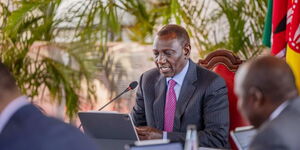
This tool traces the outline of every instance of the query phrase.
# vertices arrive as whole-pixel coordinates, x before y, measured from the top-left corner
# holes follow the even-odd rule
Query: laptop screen
[[[250,145],[253,138],[256,134],[256,130],[252,128],[245,128],[247,129],[242,129],[234,131],[231,132],[231,136],[233,139],[237,147],[242,150],[248,150]]]
[[[130,115],[129,114],[111,113],[94,111],[92,112],[79,112],[78,115],[85,133],[94,138],[101,139],[107,139],[126,140],[138,140],[138,137],[136,132]]]

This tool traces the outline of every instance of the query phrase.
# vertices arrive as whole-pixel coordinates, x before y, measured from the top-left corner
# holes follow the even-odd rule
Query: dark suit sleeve
[[[147,124],[145,114],[145,109],[143,93],[142,86],[143,82],[142,84],[143,75],[141,75],[139,83],[139,85],[136,96],[136,103],[132,110],[131,115],[133,117],[133,121],[136,127],[137,126],[146,126]]]
[[[198,131],[199,143],[200,146],[209,147],[215,147],[217,148],[228,147],[228,141],[229,121],[228,98],[226,85],[224,81],[221,77],[217,77],[210,85],[206,90],[205,95],[203,102],[202,114],[197,114],[203,116],[204,130]],[[168,133],[168,138],[175,140],[185,140],[185,133],[175,132],[171,132],[173,133]]]

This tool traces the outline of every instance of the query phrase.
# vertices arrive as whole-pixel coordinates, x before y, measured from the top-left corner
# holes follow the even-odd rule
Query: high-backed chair
[[[238,110],[237,109],[237,98],[233,91],[234,87],[234,76],[240,64],[244,63],[243,62],[240,58],[230,51],[226,50],[217,50],[213,52],[212,52],[208,55],[207,55],[205,59],[201,60],[201,58],[198,62],[198,65],[200,65],[207,69],[211,70],[219,75],[225,79],[228,90],[228,94],[230,119],[230,131],[234,130],[237,127],[245,126],[249,125],[242,117]],[[230,142],[232,149],[237,149],[230,136]]]

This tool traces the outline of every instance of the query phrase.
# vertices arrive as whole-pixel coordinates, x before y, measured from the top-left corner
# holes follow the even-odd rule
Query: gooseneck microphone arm
[[[113,99],[97,110],[100,111],[106,107],[108,105],[117,99],[125,93],[129,91],[128,89],[125,89],[123,92],[118,95]]]
[[[132,81],[134,82],[131,82],[127,88],[122,92],[118,95],[103,106],[102,107],[97,110],[100,111],[106,107],[108,105],[117,99],[125,93],[136,88],[138,84],[138,82],[136,81]],[[80,129],[82,126],[82,124],[80,124],[78,128]]]

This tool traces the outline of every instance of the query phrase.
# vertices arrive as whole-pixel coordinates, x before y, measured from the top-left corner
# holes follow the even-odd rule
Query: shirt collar
[[[16,111],[25,105],[29,104],[29,101],[28,101],[26,96],[20,96],[9,103],[0,114],[0,133],[1,133],[6,124],[13,115]]]
[[[269,118],[270,121],[274,119],[287,107],[288,103],[288,101],[286,101],[283,103],[272,112]]]
[[[168,85],[168,81],[172,79],[175,80],[176,84],[179,84],[177,85],[182,86],[183,81],[186,74],[188,70],[189,65],[189,61],[188,60],[185,66],[180,73],[176,74],[175,76],[166,78],[167,85]]]

